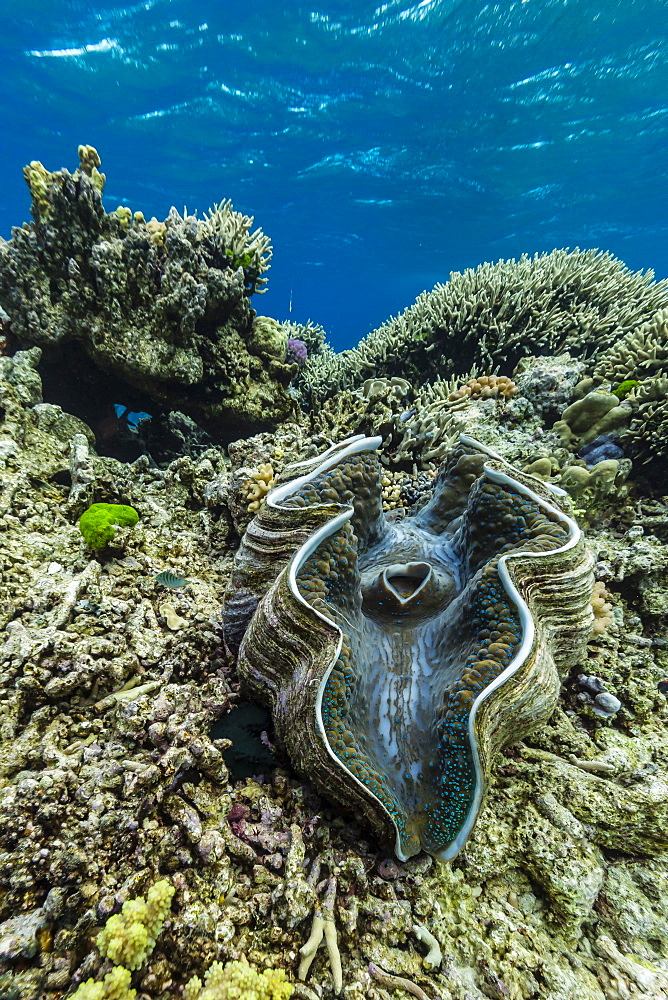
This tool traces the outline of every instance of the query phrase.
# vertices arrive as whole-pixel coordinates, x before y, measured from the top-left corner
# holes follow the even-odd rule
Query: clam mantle
[[[381,467],[376,452],[382,439],[359,436],[336,444],[318,458],[289,467],[293,478],[276,487],[247,529],[237,555],[224,609],[225,640],[238,655],[239,671],[259,697],[271,704],[276,734],[294,765],[328,796],[364,819],[382,841],[390,841],[402,861],[423,849],[441,860],[453,858],[465,843],[480,811],[492,754],[546,721],[556,704],[562,674],[580,658],[591,627],[592,557],[559,489],[518,472],[473,439],[466,438],[442,466],[430,500],[413,516],[388,517],[382,510]]]

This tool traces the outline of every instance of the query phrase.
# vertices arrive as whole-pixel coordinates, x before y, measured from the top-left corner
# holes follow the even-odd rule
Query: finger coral
[[[293,986],[287,981],[284,970],[269,968],[260,973],[245,961],[231,961],[224,965],[220,962],[214,962],[205,974],[203,983],[196,975],[185,985],[184,1000],[289,1000],[293,993]]]
[[[600,634],[606,631],[614,621],[612,612],[613,608],[611,595],[607,590],[603,581],[596,581],[594,585],[591,603],[594,614],[593,630],[595,634]]]
[[[248,485],[247,495],[249,500],[248,511],[254,512],[258,510],[262,504],[267,493],[273,488],[275,480],[272,464],[267,463],[263,463],[259,467],[252,475]]]
[[[140,897],[126,901],[123,905],[121,913],[111,916],[97,938],[97,944],[101,954],[115,964],[130,970],[137,970],[152,952],[169,910],[175,890],[168,880],[164,879],[155,883],[148,891],[146,899]]]
[[[72,996],[72,1000],[133,1000],[136,996],[136,990],[130,988],[131,974],[129,970],[116,965],[111,971],[107,973],[102,981],[97,982],[91,978],[81,984],[77,990]]]
[[[72,996],[72,1000],[133,1000],[136,996],[136,990],[130,988],[131,974],[129,970],[116,965],[111,971],[107,973],[102,981],[97,982],[91,978],[81,984]]]
[[[501,396],[507,399],[516,394],[518,390],[514,382],[506,376],[491,375],[471,378],[464,385],[450,393],[448,400],[455,401],[465,398],[478,399],[494,398]]]

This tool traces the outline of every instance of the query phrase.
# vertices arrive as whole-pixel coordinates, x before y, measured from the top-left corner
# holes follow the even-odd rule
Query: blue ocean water
[[[470,0],[313,1],[312,6],[263,0],[151,0],[135,4],[73,0],[3,0],[0,10],[0,47],[3,70],[0,88],[1,236],[29,217],[29,199],[20,168],[38,158],[51,170],[76,167],[78,143],[96,145],[108,178],[104,201],[110,211],[122,202],[162,219],[172,205],[202,210],[227,197],[271,236],[275,252],[267,294],[254,300],[258,311],[283,319],[320,321],[336,348],[347,347],[451,272],[489,260],[563,247],[599,247],[620,256],[632,269],[654,268],[658,277],[668,276],[668,4],[663,0],[516,0],[489,4]]]

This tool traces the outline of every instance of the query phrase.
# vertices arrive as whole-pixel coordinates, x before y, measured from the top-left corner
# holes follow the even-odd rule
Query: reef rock
[[[99,157],[93,147],[80,147],[80,167],[73,175],[64,169],[51,174],[37,160],[26,167],[25,175],[31,191],[33,222],[13,230],[11,241],[0,241],[0,301],[13,335],[22,347],[39,346],[44,352],[42,368],[48,371],[51,401],[69,407],[87,420],[104,402],[129,404],[138,411],[179,410],[228,440],[244,432],[272,426],[294,413],[294,402],[286,390],[298,367],[286,361],[286,334],[270,335],[252,310],[249,296],[262,290],[271,255],[270,241],[259,229],[251,233],[252,220],[233,210],[230,202],[221,203],[202,219],[172,210],[164,222],[146,221],[140,211],[132,214],[126,206],[108,214],[101,203],[105,176],[98,171]]]

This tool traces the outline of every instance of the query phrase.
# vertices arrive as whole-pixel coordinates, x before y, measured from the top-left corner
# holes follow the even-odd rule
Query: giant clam
[[[226,643],[238,656],[238,670],[258,696],[271,703],[276,735],[296,768],[332,799],[356,813],[404,860],[422,849],[443,860],[454,857],[467,839],[480,811],[492,754],[548,719],[557,701],[562,673],[578,661],[591,628],[592,557],[575,522],[567,515],[564,492],[519,472],[466,436],[440,469],[430,500],[414,515],[394,518],[383,513],[377,449],[382,439],[359,436],[336,444],[318,458],[290,467],[292,478],[274,488],[244,534],[226,597],[224,623]]]

